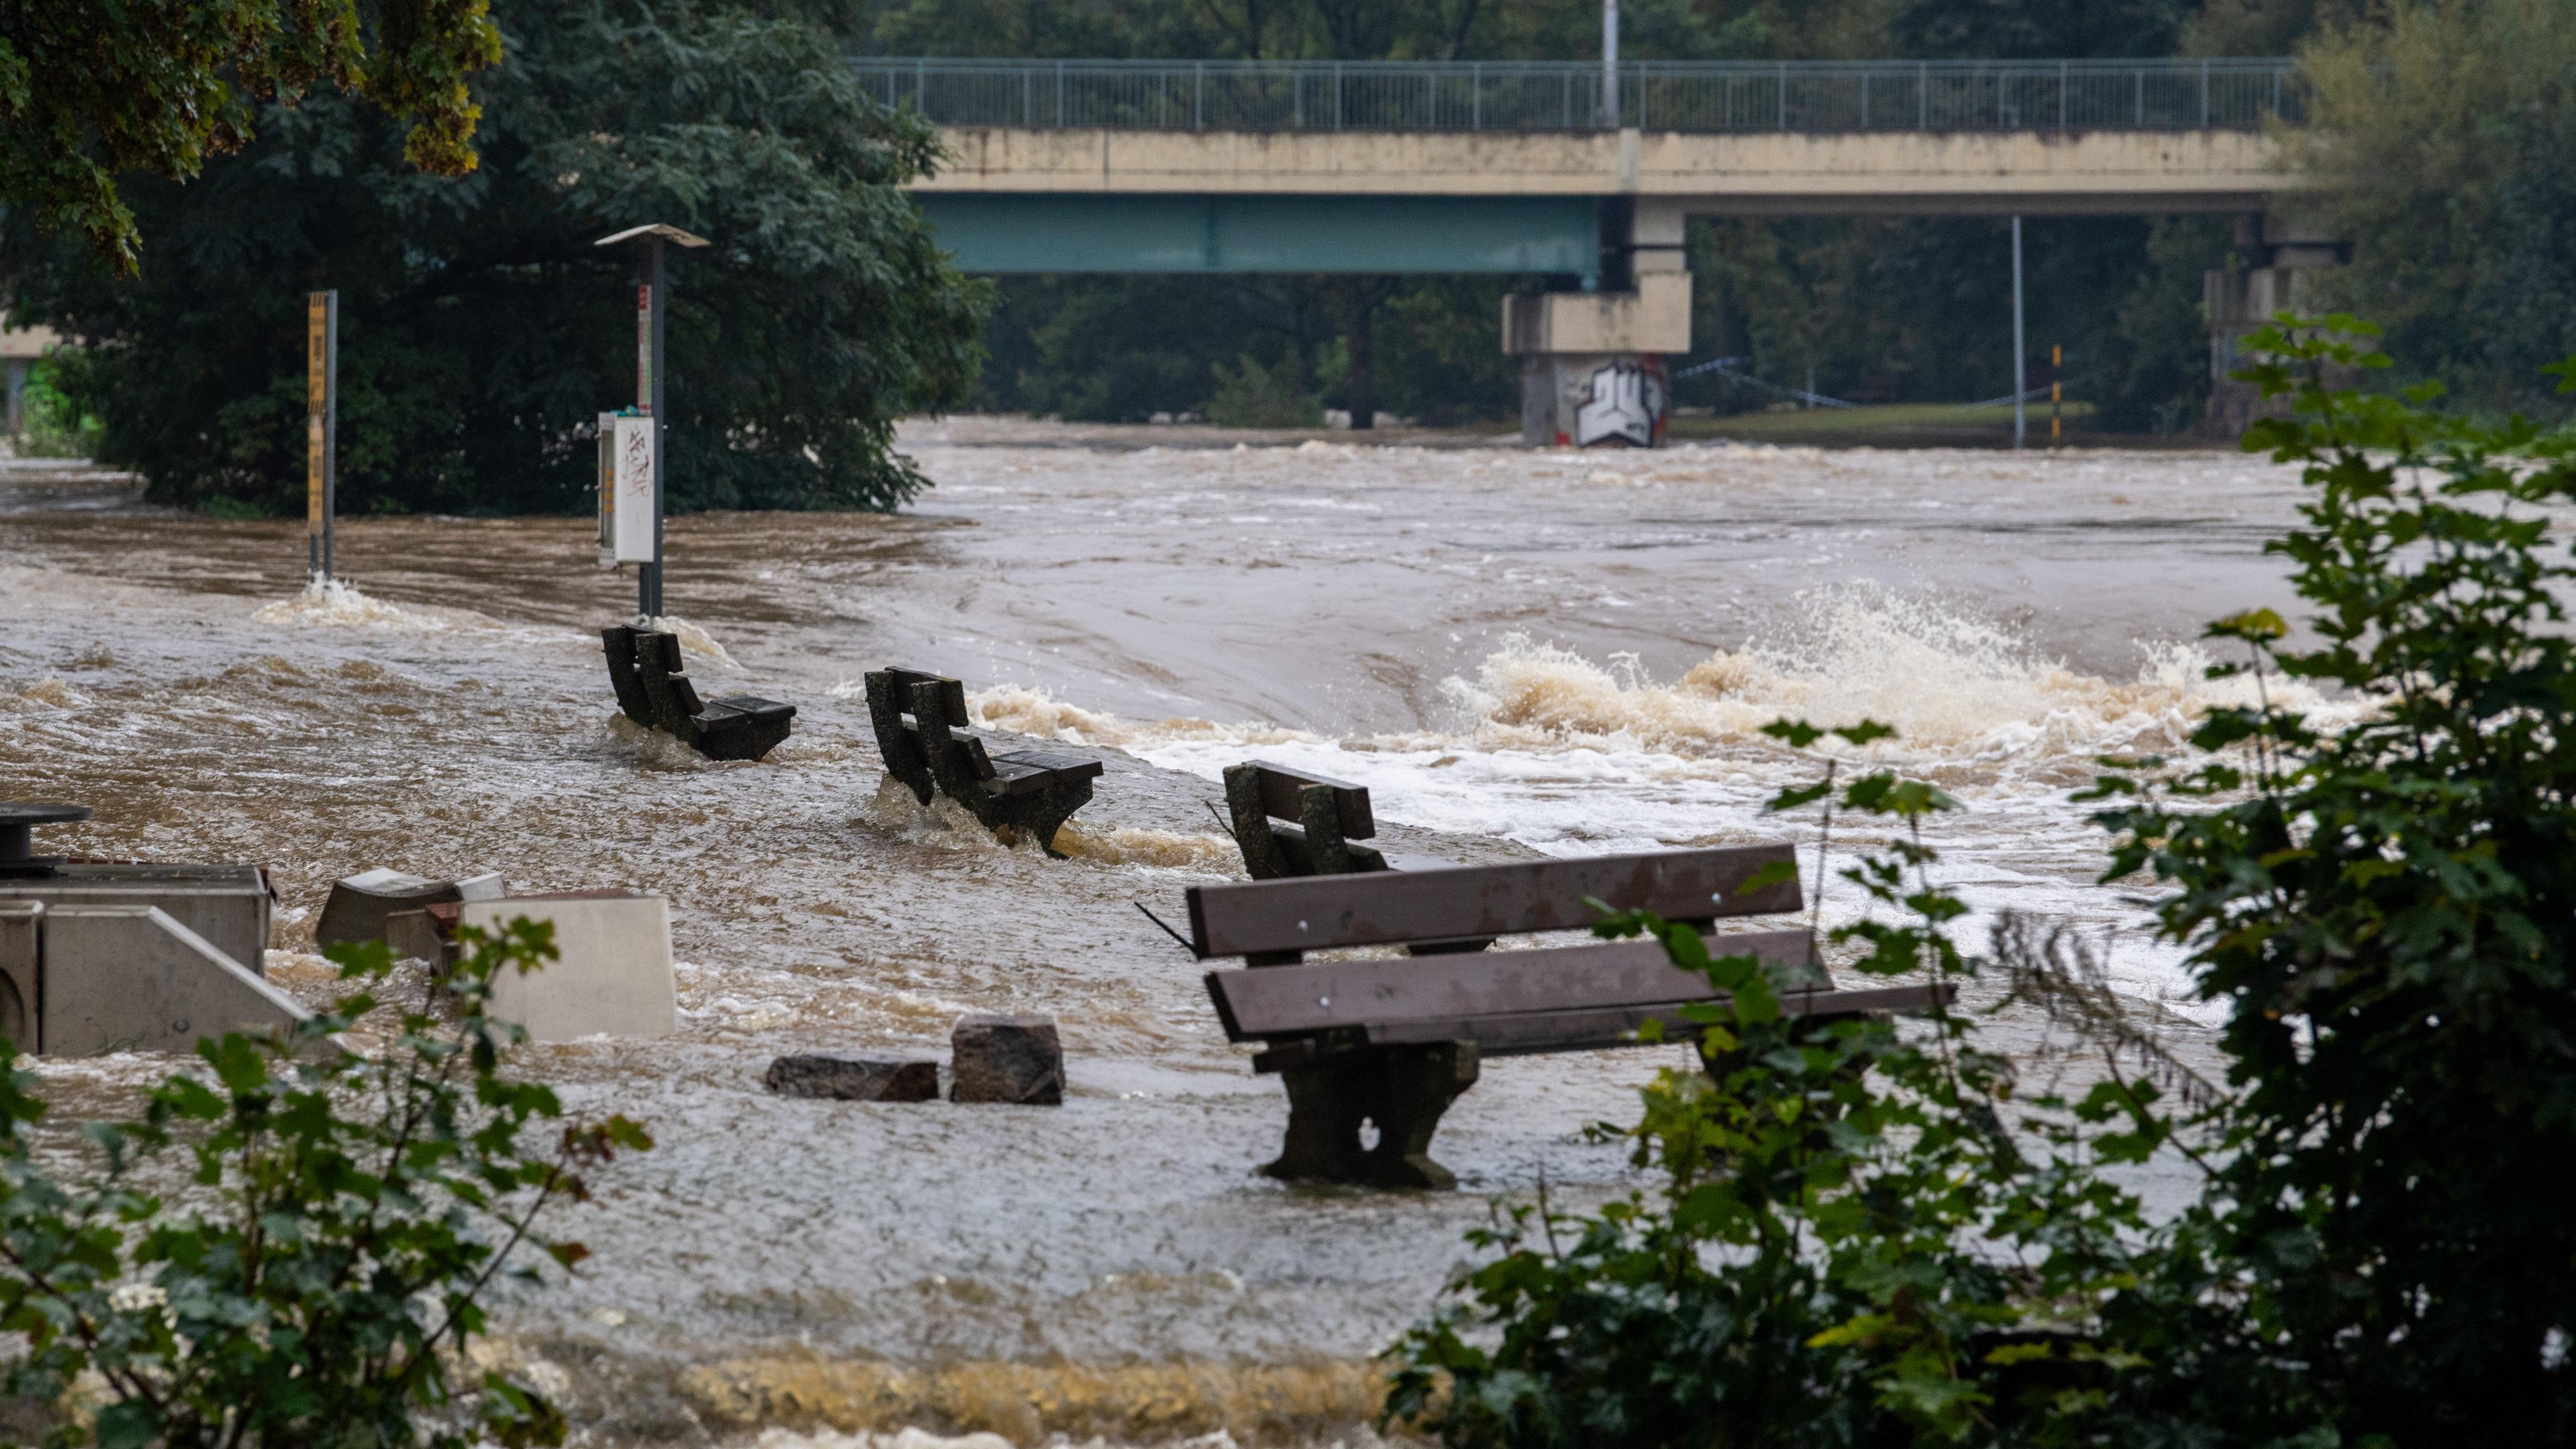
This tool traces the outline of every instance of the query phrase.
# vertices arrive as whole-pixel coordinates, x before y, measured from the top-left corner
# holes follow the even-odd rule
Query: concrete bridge
[[[2290,60],[1629,64],[1619,68],[1614,118],[1600,67],[1584,64],[905,60],[855,62],[872,91],[935,122],[950,162],[913,190],[962,269],[977,272],[1489,273],[1549,277],[1549,293],[1506,299],[1505,347],[1528,358],[1525,415],[1533,438],[1548,432],[1538,414],[1611,357],[1688,352],[1690,284],[1680,249],[1687,216],[1861,214],[2022,215],[2232,213],[2262,276],[2212,274],[2213,324],[2227,339],[2288,297],[2290,268],[2332,262],[2341,250],[2300,228],[2296,198],[2310,183],[2284,170],[2276,129],[2300,119],[2304,92]]]

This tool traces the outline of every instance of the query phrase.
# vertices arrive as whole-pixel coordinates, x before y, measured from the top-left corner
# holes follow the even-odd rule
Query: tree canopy
[[[460,175],[475,168],[473,138],[478,112],[466,79],[499,57],[499,35],[483,0],[73,0],[0,0],[0,200],[33,210],[42,224],[75,228],[126,271],[138,262],[139,225],[120,193],[120,175],[139,171],[182,180],[197,175],[209,159],[249,143],[262,104],[290,104],[319,85],[366,97],[409,126],[401,146],[409,163],[435,175]]]
[[[829,33],[801,22],[677,0],[618,10],[551,0],[514,6],[504,17],[502,58],[473,82],[482,164],[464,176],[426,175],[410,164],[403,122],[364,98],[338,93],[266,108],[257,138],[189,184],[142,179],[128,193],[150,263],[139,278],[118,278],[84,249],[11,215],[0,262],[17,314],[92,342],[64,365],[65,387],[105,421],[100,458],[147,473],[159,499],[188,504],[220,497],[281,511],[301,497],[303,293],[325,287],[341,292],[340,475],[344,511],[579,509],[594,475],[593,419],[634,401],[633,248],[597,249],[596,238],[641,222],[666,221],[712,239],[710,249],[671,252],[669,501],[674,508],[893,506],[923,482],[890,448],[893,418],[960,397],[977,368],[983,290],[950,270],[899,185],[935,163],[931,129],[864,96]]]

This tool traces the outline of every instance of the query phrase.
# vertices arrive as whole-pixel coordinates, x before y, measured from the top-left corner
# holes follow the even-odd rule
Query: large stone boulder
[[[914,1102],[934,1100],[938,1095],[938,1073],[936,1060],[869,1054],[855,1056],[793,1055],[775,1058],[763,1080],[769,1090],[785,1096],[856,1101]]]
[[[1002,1103],[1032,1105],[1061,1105],[1065,1081],[1063,1058],[1054,1021],[1041,1015],[970,1014],[959,1020],[952,1034],[953,1062],[951,1100],[961,1103]]]

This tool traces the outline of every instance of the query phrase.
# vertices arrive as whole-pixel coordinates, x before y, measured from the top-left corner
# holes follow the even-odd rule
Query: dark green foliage
[[[2162,56],[2172,54],[2184,22],[2197,7],[2182,0],[1905,0],[1889,27],[1904,54],[1932,58],[1993,59]]]
[[[501,1061],[519,1029],[484,1016],[496,973],[534,969],[555,956],[551,927],[517,919],[492,936],[469,926],[443,1001],[394,1015],[399,1028],[369,1056],[342,1050],[339,1033],[373,1028],[390,963],[382,942],[330,951],[356,989],[289,1036],[202,1039],[198,1068],[173,1074],[151,1093],[144,1118],[117,1126],[91,1124],[80,1171],[60,1175],[40,1165],[30,1137],[46,1108],[0,1044],[0,1328],[24,1337],[5,1361],[5,1393],[56,1411],[46,1445],[185,1449],[294,1444],[340,1449],[561,1444],[562,1415],[522,1382],[467,1366],[464,1351],[485,1330],[484,1303],[500,1279],[536,1284],[538,1257],[569,1269],[587,1250],[536,1231],[547,1207],[586,1196],[581,1171],[651,1142],[625,1118],[556,1127],[562,1109],[550,1089],[503,1075]],[[95,1412],[91,1423],[61,1411],[68,1390]]]
[[[133,270],[141,243],[136,221],[120,194],[121,176],[133,171],[184,180],[251,137],[258,103],[326,86],[368,97],[408,125],[399,145],[407,162],[435,175],[461,175],[474,169],[476,109],[466,79],[498,56],[498,39],[484,0],[177,0],[7,0],[0,4],[0,196],[49,228],[74,228],[121,272]]]
[[[714,239],[711,249],[670,252],[676,299],[669,333],[672,507],[887,507],[922,485],[890,447],[892,418],[960,398],[976,367],[979,291],[947,269],[899,185],[932,163],[929,129],[867,101],[824,31],[672,0],[644,9],[549,0],[504,15],[504,59],[481,80],[483,165],[465,178],[422,177],[402,163],[400,130],[362,103],[331,96],[268,115],[259,141],[189,185],[139,182],[130,191],[153,261],[139,281],[117,282],[78,250],[46,242],[13,218],[1,258],[20,316],[98,340],[81,402],[104,420],[100,459],[146,472],[160,500],[190,504],[223,495],[277,511],[300,510],[303,491],[302,293],[327,285],[341,290],[341,499],[346,512],[572,510],[588,507],[594,416],[635,401],[634,248],[599,250],[593,239],[644,220],[669,221]]]
[[[2234,1005],[2224,1044],[2234,1065],[2220,1250],[2241,1267],[2265,1332],[2308,1368],[2344,1426],[2418,1444],[2510,1425],[2523,1443],[2561,1442],[2576,1429],[2576,1214],[2576,815],[2576,651],[2565,626],[2576,569],[2548,517],[2576,495],[2571,445],[2518,421],[2486,428],[2391,397],[2327,391],[2316,377],[2327,366],[2385,369],[2388,358],[2351,340],[2269,330],[2256,344],[2280,355],[2253,370],[2268,396],[2295,399],[2294,417],[2255,422],[2246,446],[2307,467],[2306,525],[2270,546],[2290,561],[2318,644],[2296,648],[2268,611],[2226,620],[2212,632],[2245,643],[2257,667],[2375,702],[2360,722],[2321,732],[2294,713],[2257,706],[2213,710],[2193,742],[2219,755],[2157,788],[2118,778],[2144,798],[2103,818],[2120,838],[2115,870],[2145,869],[2175,889],[2160,913],[2166,934],[2194,945],[2203,996]],[[2551,369],[2576,382],[2576,359]]]
[[[1454,1301],[1397,1343],[1389,1408],[1457,1446],[1930,1444],[2355,1446],[2567,1442],[2576,1425],[2576,981],[2576,651],[2565,613],[2576,565],[2550,521],[2576,494],[2576,445],[2519,421],[2484,427],[2404,399],[2323,388],[2320,375],[2387,365],[2362,345],[2292,324],[2255,339],[2275,357],[2247,375],[2292,413],[2254,425],[2247,446],[2306,466],[2304,525],[2274,543],[2314,613],[2310,648],[2267,610],[2211,626],[2253,653],[2257,702],[2209,712],[2187,763],[2117,759],[2089,798],[2114,838],[2113,879],[2144,872],[2162,887],[2161,931],[2188,951],[2200,997],[2227,1006],[2225,1082],[2200,1080],[2124,1018],[2116,991],[2065,935],[2007,919],[1987,960],[1963,957],[1948,935],[1962,907],[1934,883],[1919,828],[1946,800],[1885,772],[1783,793],[1774,809],[1827,804],[1884,818],[1892,846],[1840,874],[1870,896],[1863,973],[2003,971],[2013,993],[2092,1033],[2099,1078],[2079,1096],[2024,1101],[1960,1019],[1792,1029],[1751,958],[1712,960],[1696,932],[1643,918],[1612,919],[1604,934],[1654,930],[1675,962],[1734,994],[1701,1011],[1705,1073],[1661,1075],[1629,1137],[1659,1185],[1587,1217],[1513,1208],[1475,1239],[1493,1255],[1456,1281]],[[2197,1200],[2152,1219],[2103,1169],[2155,1161],[2200,1172]],[[2282,677],[2342,692],[2358,716],[2327,730],[2272,701]],[[1787,721],[1770,732],[1804,750],[1826,732]],[[2187,1087],[2174,1113],[2152,1082]]]

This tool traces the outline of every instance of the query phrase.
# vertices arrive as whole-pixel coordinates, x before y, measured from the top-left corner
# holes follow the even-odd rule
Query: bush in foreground
[[[288,1036],[231,1035],[199,1042],[200,1067],[172,1074],[150,1094],[144,1117],[121,1125],[89,1124],[77,1172],[49,1169],[31,1131],[47,1109],[0,1044],[0,1328],[23,1337],[0,1390],[46,1410],[45,1444],[221,1449],[245,1445],[384,1446],[561,1443],[563,1416],[523,1382],[470,1367],[465,1349],[485,1329],[484,1304],[499,1279],[535,1281],[537,1257],[568,1268],[587,1254],[579,1243],[543,1235],[537,1221],[552,1204],[586,1197],[582,1171],[650,1141],[626,1118],[570,1124],[550,1089],[503,1075],[501,1058],[520,1031],[485,1015],[494,976],[553,959],[552,928],[519,918],[494,935],[465,928],[466,955],[449,977],[445,999],[396,1016],[392,1039],[370,1054],[343,1048],[339,1036],[376,1009],[391,968],[383,943],[331,950],[355,989]],[[543,1124],[557,1124],[551,1144],[523,1140]]]
[[[1648,931],[1732,998],[1696,1011],[1707,1072],[1662,1074],[1628,1136],[1658,1186],[1589,1216],[1518,1207],[1478,1237],[1493,1254],[1395,1348],[1390,1415],[1422,1419],[1449,1445],[2253,1444],[2563,1443],[2576,1425],[2576,1005],[2569,969],[2576,928],[2576,674],[2563,601],[2576,577],[2546,515],[2576,494],[2570,444],[2516,420],[2490,426],[2433,411],[2430,388],[2399,398],[2326,390],[2325,368],[2384,367],[2363,325],[2338,317],[2271,330],[2251,379],[2295,409],[2248,432],[2247,447],[2305,465],[2304,525],[2278,541],[2319,643],[2301,648],[2268,610],[2220,621],[2209,633],[2247,648],[2249,672],[2338,686],[2378,708],[2334,731],[2268,702],[2209,713],[2189,761],[2113,760],[2095,790],[2118,877],[2144,872],[2162,885],[2161,934],[2187,948],[2201,998],[2227,1004],[2225,1083],[2203,1083],[2119,1017],[2115,997],[2062,935],[2007,921],[1985,961],[1961,953],[1948,929],[1964,908],[1933,881],[1921,826],[1951,802],[1887,771],[1783,794],[1774,808],[1829,803],[1886,820],[1898,845],[1841,873],[1873,901],[1873,918],[1834,934],[1866,947],[1869,974],[2006,972],[2015,993],[2098,1029],[2099,1080],[2078,1098],[2017,1098],[2008,1064],[1976,1049],[1973,1022],[1943,1010],[1924,1025],[1786,1022],[1752,958],[1712,958],[1695,931],[1641,916],[1605,921],[1607,935]],[[2101,1169],[2160,1157],[2200,1172],[2203,1190],[2181,1213],[2155,1218]],[[1774,731],[1802,748],[1822,733],[1786,723]]]

